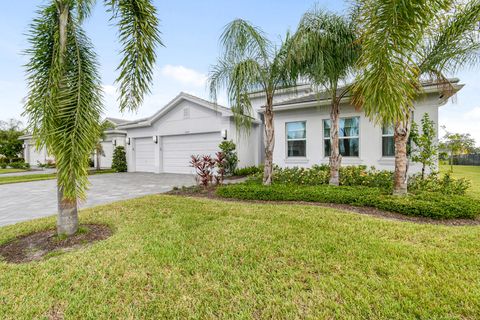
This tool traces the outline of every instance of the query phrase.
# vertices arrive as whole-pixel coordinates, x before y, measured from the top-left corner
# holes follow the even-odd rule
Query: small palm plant
[[[77,200],[85,198],[88,181],[87,172],[89,157],[97,142],[101,132],[102,94],[97,58],[90,41],[82,28],[82,24],[89,16],[95,4],[96,0],[50,0],[47,5],[40,9],[30,28],[27,70],[29,92],[26,101],[25,112],[38,147],[46,146],[49,153],[55,157],[57,168],[58,204],[57,233],[71,236],[78,230]],[[149,92],[156,57],[155,48],[161,44],[156,11],[150,0],[105,0],[104,4],[117,22],[123,57],[118,68],[120,73],[117,79],[120,96],[120,111],[137,109],[142,102],[145,94]]]
[[[249,129],[252,123],[254,111],[250,99],[250,93],[262,91],[265,95],[264,114],[265,126],[265,160],[263,182],[266,186],[272,183],[273,161],[273,154],[275,142],[273,120],[273,98],[277,89],[295,85],[296,80],[289,68],[289,54],[291,42],[288,37],[280,47],[276,48],[273,43],[268,40],[262,30],[246,21],[241,19],[237,19],[228,24],[225,28],[220,38],[220,43],[224,52],[210,72],[209,80],[211,97],[216,102],[218,90],[226,88],[228,97],[237,127]]]
[[[361,32],[360,37],[362,50],[358,65],[360,70],[354,88],[355,104],[363,109],[368,116],[380,124],[390,124],[394,126],[395,157],[394,194],[402,195],[407,193],[408,171],[407,144],[409,139],[414,101],[422,92],[422,77],[431,80],[439,85],[446,95],[452,93],[452,85],[446,74],[452,74],[464,66],[476,64],[480,56],[479,28],[480,16],[480,4],[479,0],[464,1],[442,0],[406,1],[357,0],[357,23]]]
[[[329,184],[339,186],[339,169],[341,165],[341,156],[339,148],[339,126],[340,104],[342,100],[349,91],[350,86],[340,87],[342,83],[346,83],[348,76],[351,76],[360,52],[360,47],[357,42],[357,36],[353,20],[315,8],[305,13],[293,38],[293,52],[292,56],[295,61],[297,71],[303,77],[309,80],[315,87],[325,90],[331,100],[330,115],[330,148],[331,152],[329,157],[330,169],[330,177]]]

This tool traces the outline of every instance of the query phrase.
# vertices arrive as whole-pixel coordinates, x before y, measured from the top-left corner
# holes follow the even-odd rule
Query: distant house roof
[[[123,124],[129,122],[129,120],[120,119],[116,118],[108,117],[106,118],[105,119],[105,120],[110,122],[115,125],[118,125]]]

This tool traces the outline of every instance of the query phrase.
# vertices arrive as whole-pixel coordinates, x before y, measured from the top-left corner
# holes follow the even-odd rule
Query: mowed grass
[[[37,181],[46,180],[56,179],[56,174],[54,173],[50,173],[48,174],[32,174],[26,175],[10,176],[6,176],[2,177],[0,174],[0,185],[6,184],[17,183]],[[110,169],[103,169],[99,171],[92,170],[90,173],[91,175],[100,174],[113,173],[114,171]]]
[[[472,185],[468,191],[467,189],[467,193],[474,197],[478,198],[480,201],[480,166],[462,166],[454,165],[453,168],[453,177],[458,178],[465,178],[471,181]],[[449,172],[451,167],[448,165],[441,165],[440,170],[442,173]]]
[[[255,204],[155,195],[85,210],[81,214],[81,223],[106,223],[115,231],[111,238],[80,250],[54,256],[45,261],[13,266],[0,261],[0,319],[58,318],[73,319],[174,319],[226,319],[292,319],[296,318],[341,319],[477,319],[480,312],[480,240],[480,226],[454,227],[417,224],[387,220],[314,206],[294,205]],[[53,217],[16,225],[0,228],[0,244],[18,235],[54,226]]]
[[[1,174],[10,173],[23,172],[27,170],[21,169],[5,168],[6,169],[0,168],[0,176]]]

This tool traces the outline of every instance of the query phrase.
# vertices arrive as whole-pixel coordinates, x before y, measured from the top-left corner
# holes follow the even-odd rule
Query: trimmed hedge
[[[219,197],[247,200],[282,201],[300,201],[326,203],[348,204],[349,205],[374,207],[382,210],[394,212],[412,216],[419,216],[437,219],[465,218],[472,219],[477,217],[480,213],[480,204],[470,197],[458,195],[447,195],[436,193],[424,193],[400,197],[386,194],[381,189],[366,187],[350,187],[346,186],[336,187],[327,185],[313,186],[296,186],[277,184],[270,186],[264,186],[254,183],[244,183],[219,187],[216,192]]]
[[[340,168],[340,186],[362,186],[367,187],[380,188],[391,191],[393,188],[393,172],[385,170],[378,170],[373,167],[369,168],[365,166],[362,165],[358,166],[345,166]],[[409,192],[413,193],[430,192],[437,192],[447,194],[451,194],[464,195],[466,191],[470,186],[470,182],[465,179],[455,179],[448,173],[441,176],[439,173],[435,172],[425,176],[423,180],[419,174],[415,174],[409,178],[408,186]],[[315,165],[310,168],[297,167],[283,168],[275,166],[273,173],[273,181],[278,184],[286,184],[306,186],[329,185],[330,169],[328,165]],[[263,171],[255,172],[254,166],[249,173],[251,182],[261,183],[263,175]]]

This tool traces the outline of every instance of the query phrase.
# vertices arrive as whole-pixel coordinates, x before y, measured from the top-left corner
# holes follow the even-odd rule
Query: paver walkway
[[[116,173],[114,174],[102,174],[90,176],[91,185],[87,194],[88,196],[86,202],[79,204],[80,208],[84,208],[142,196],[150,194],[161,193],[169,191],[175,186],[189,186],[195,183],[193,175],[173,174],[131,173]],[[55,214],[57,206],[56,180],[39,181],[13,184],[0,185],[0,226],[12,224],[19,222]]]

